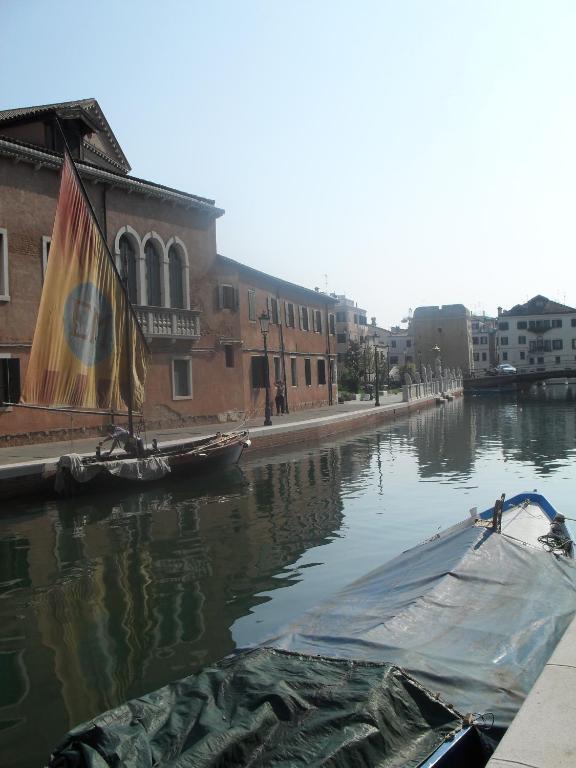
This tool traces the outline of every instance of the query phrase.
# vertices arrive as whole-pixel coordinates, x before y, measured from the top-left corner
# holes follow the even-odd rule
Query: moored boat
[[[74,729],[55,752],[51,766],[130,765],[130,755],[138,755],[137,767],[177,765],[291,765],[481,766],[513,718],[575,612],[576,571],[572,543],[563,519],[543,496],[523,493],[503,502],[501,532],[493,527],[493,507],[477,513],[405,552],[343,590],[327,602],[311,610],[257,648],[243,651],[159,691],[121,706]]]

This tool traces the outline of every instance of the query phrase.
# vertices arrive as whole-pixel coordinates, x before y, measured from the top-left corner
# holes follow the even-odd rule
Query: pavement
[[[573,730],[576,714],[574,693],[576,686],[576,620],[573,620],[527,697],[489,762],[486,768],[573,768],[576,764],[576,741]]]
[[[248,428],[251,438],[279,436],[279,433],[298,432],[308,429],[312,432],[316,432],[320,426],[328,427],[335,422],[356,421],[375,412],[375,401],[366,401],[353,401],[313,409],[299,410],[278,416],[272,414],[272,426],[263,426],[263,415],[243,421],[205,424],[198,426],[189,426],[173,429],[160,429],[148,432],[144,436],[146,442],[150,442],[154,436],[160,444],[172,441],[179,441],[184,438],[209,436],[219,432],[226,432]],[[102,437],[95,436],[79,439],[71,439],[63,441],[10,446],[0,448],[0,466],[53,459],[68,453],[93,453]],[[391,409],[395,410],[402,407],[402,393],[382,395],[380,410],[383,414]]]

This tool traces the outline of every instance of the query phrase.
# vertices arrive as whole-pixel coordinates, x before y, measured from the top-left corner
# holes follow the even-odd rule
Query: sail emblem
[[[85,282],[76,286],[70,293],[65,303],[63,320],[66,340],[71,351],[85,366],[92,367],[107,359],[112,353],[114,345],[114,332],[112,310],[111,304],[92,282]]]

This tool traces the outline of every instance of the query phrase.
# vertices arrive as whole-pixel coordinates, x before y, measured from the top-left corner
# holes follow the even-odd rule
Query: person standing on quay
[[[277,380],[275,383],[276,392],[275,396],[275,400],[277,415],[283,414],[285,413],[284,392],[284,386],[282,381]]]

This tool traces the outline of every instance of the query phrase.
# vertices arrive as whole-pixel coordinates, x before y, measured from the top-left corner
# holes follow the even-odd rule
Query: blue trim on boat
[[[558,513],[546,498],[540,494],[536,493],[522,493],[505,500],[503,507],[504,512],[515,506],[517,506],[526,501],[537,504],[552,522]],[[492,518],[493,512],[493,507],[479,513],[478,517],[486,520]]]

